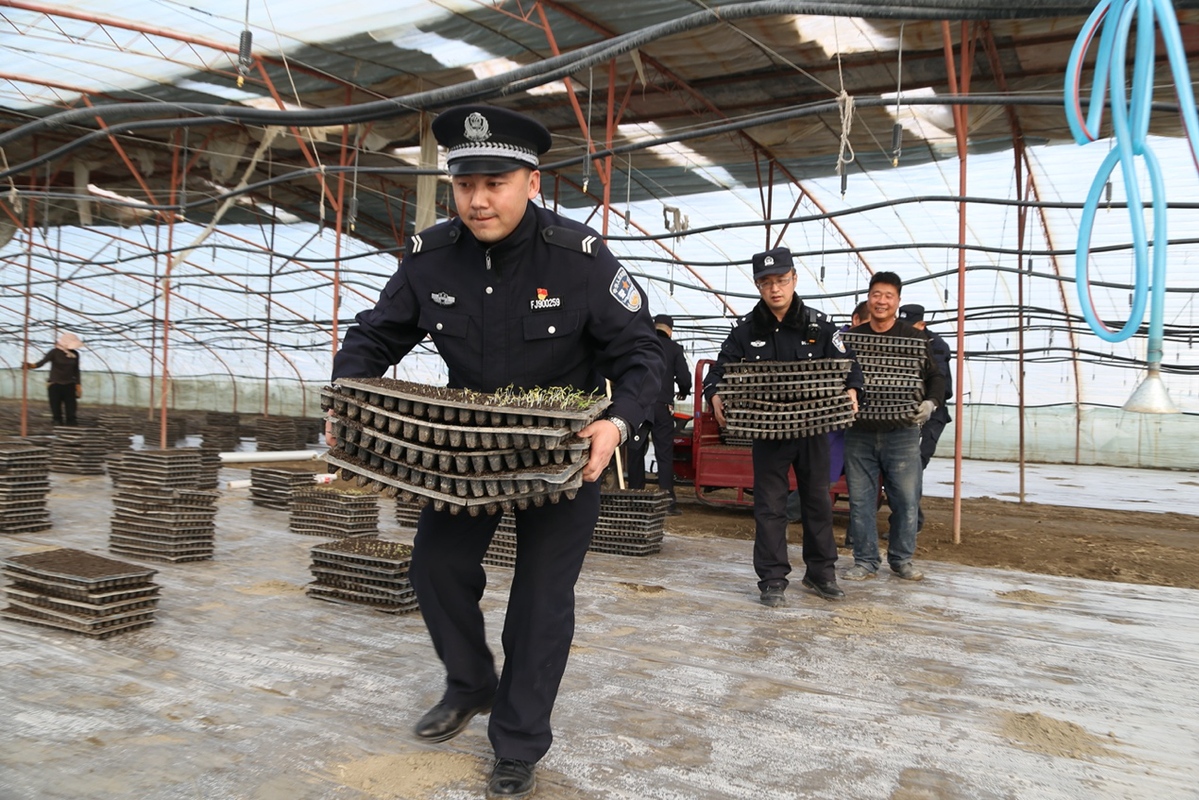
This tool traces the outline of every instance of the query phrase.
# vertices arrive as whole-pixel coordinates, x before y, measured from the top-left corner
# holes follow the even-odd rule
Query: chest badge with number
[[[538,288],[536,291],[536,299],[530,301],[530,310],[537,310],[560,307],[561,303],[561,297],[548,297],[548,290],[544,288]]]

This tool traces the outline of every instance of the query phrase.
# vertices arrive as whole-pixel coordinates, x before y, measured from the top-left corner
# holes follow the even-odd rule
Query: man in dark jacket
[[[490,712],[488,733],[496,758],[487,787],[488,798],[524,798],[535,790],[534,766],[552,744],[550,720],[574,632],[575,586],[599,512],[599,479],[615,449],[639,429],[661,385],[662,359],[641,290],[592,229],[533,204],[540,191],[539,156],[549,149],[552,137],[541,124],[521,114],[488,106],[465,106],[444,111],[431,125],[438,142],[449,148],[447,161],[458,217],[424,230],[410,239],[401,267],[386,285],[375,308],[358,315],[334,361],[333,377],[379,377],[428,336],[448,366],[450,387],[490,393],[501,388],[566,387],[603,393],[605,377],[613,383],[610,413],[579,431],[591,446],[576,497],[514,512],[518,552],[502,634],[505,660],[498,676],[479,604],[487,582],[481,562],[502,515],[455,514],[426,505],[419,517],[409,576],[436,652],[447,670],[443,698],[416,723],[415,735],[426,742],[441,742],[458,735],[475,715]]]
[[[920,366],[923,394],[919,409],[911,418],[898,420],[859,420],[846,432],[845,447],[846,474],[850,503],[849,537],[852,541],[855,564],[842,575],[848,580],[866,580],[876,576],[880,562],[877,525],[879,474],[895,519],[888,540],[888,562],[894,574],[906,580],[920,581],[924,576],[912,563],[916,545],[919,507],[922,491],[922,469],[920,459],[920,428],[943,401],[945,394],[944,380],[935,364],[923,333],[897,318],[902,282],[894,272],[878,272],[871,278],[868,299],[869,320],[850,332],[918,340],[926,343],[924,358]]]
[[[682,514],[677,506],[674,488],[673,462],[674,458],[674,400],[684,400],[691,392],[692,380],[683,349],[672,337],[674,321],[669,315],[661,314],[654,317],[657,340],[663,351],[665,367],[661,388],[651,414],[652,438],[657,466],[657,476],[659,487],[670,494],[671,500],[667,513],[671,515]],[[645,474],[644,463],[650,437],[642,436],[642,446],[630,454],[628,470],[630,488],[643,489],[645,485]]]
[[[832,506],[829,491],[829,441],[826,434],[789,439],[753,441],[755,543],[753,559],[762,603],[770,608],[785,605],[785,591],[791,569],[787,552],[787,517],[788,473],[794,469],[804,518],[802,554],[807,569],[802,584],[824,599],[835,600],[845,596],[837,585],[835,571],[837,555],[832,526]],[[720,426],[726,425],[723,402],[717,390],[727,364],[744,361],[795,361],[818,358],[849,358],[836,328],[823,313],[806,306],[795,292],[796,274],[791,253],[784,247],[754,255],[753,274],[761,299],[750,314],[742,318],[723,344],[717,360],[704,379],[704,393]],[[858,391],[863,385],[861,370],[854,362],[845,385],[856,410]]]
[[[924,306],[917,304],[909,304],[900,307],[898,317],[900,321],[906,322],[922,332],[930,340],[931,354],[938,369],[945,381],[945,398],[921,429],[921,454],[922,466],[926,468],[931,458],[935,453],[938,441],[948,423],[952,421],[947,406],[948,401],[953,398],[951,362],[952,352],[947,342],[939,334],[926,327]]]

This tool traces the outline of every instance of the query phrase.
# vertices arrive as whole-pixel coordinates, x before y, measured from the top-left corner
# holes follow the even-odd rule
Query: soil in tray
[[[540,411],[575,413],[583,411],[605,398],[599,395],[590,395],[580,392],[579,401],[567,404],[557,401],[531,401],[523,394],[523,390],[514,390],[510,396],[428,385],[387,378],[354,378],[356,383],[378,387],[384,390],[396,391],[429,398],[435,400],[451,401],[476,405],[483,409],[494,407],[535,410]],[[520,400],[520,406],[515,405],[514,400]]]
[[[67,548],[51,550],[11,557],[8,561],[29,571],[43,571],[61,575],[67,575],[85,579],[96,579],[143,574],[152,575],[155,571],[134,564],[104,557],[83,551]]]

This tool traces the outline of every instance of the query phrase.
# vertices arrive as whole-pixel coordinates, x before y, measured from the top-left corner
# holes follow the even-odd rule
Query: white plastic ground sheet
[[[677,537],[667,534],[661,554],[642,558],[589,554],[579,587],[576,642],[554,716],[555,744],[538,769],[540,800],[747,798],[925,799],[1194,798],[1199,789],[1199,591],[1100,582],[922,562],[927,580],[910,584],[881,573],[877,580],[845,586],[848,600],[831,604],[801,590],[796,572],[785,609],[760,606],[747,541]],[[418,615],[395,616],[306,597],[312,538],[288,532],[286,513],[252,506],[247,491],[223,490],[218,518],[214,561],[155,565],[162,598],[152,627],[102,640],[0,620],[0,798],[7,800],[244,798],[250,800],[452,800],[481,797],[491,755],[484,716],[453,741],[431,747],[413,740],[410,726],[440,695],[444,676]],[[106,555],[111,487],[108,478],[55,475],[49,501],[55,528],[36,534],[0,536],[0,557],[63,545]],[[497,652],[509,569],[488,568],[491,584],[483,604]],[[407,541],[411,534],[395,527],[390,500],[381,502],[384,537]]]

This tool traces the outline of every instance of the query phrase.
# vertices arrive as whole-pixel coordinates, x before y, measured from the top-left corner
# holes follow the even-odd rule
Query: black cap
[[[537,121],[520,113],[497,107],[484,105],[465,105],[442,112],[432,122],[432,131],[439,144],[448,149],[447,160],[448,172],[452,175],[487,174],[502,174],[521,167],[537,169],[539,165],[538,156],[549,150],[552,140],[549,131]]]
[[[669,335],[671,335],[673,331],[673,319],[670,315],[664,314],[658,314],[653,319],[654,325],[656,330],[661,330]]]
[[[785,246],[760,253],[755,254],[752,259],[753,269],[753,278],[755,282],[763,277],[780,274],[788,273],[794,268],[794,264],[791,252]]]
[[[923,306],[918,304],[910,304],[899,307],[898,318],[903,321],[910,323],[923,322],[925,310]]]

